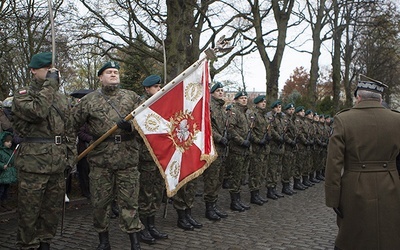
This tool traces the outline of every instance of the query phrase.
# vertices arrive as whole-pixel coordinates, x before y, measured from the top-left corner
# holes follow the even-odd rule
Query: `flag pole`
[[[175,85],[180,83],[185,77],[195,71],[202,62],[207,59],[210,60],[216,60],[215,50],[210,48],[202,54],[201,58],[190,66],[184,71],[166,85],[159,91],[148,99],[124,118],[127,121],[133,119],[136,114],[139,113],[145,109],[155,101],[167,92],[172,89]],[[98,145],[117,130],[117,125],[114,126],[94,142],[77,157],[76,162],[80,160],[96,147]]]

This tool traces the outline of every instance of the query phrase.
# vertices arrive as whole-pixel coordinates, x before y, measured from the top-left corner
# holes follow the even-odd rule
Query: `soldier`
[[[128,114],[140,104],[141,99],[135,92],[119,88],[120,80],[118,63],[112,61],[104,64],[98,72],[98,76],[101,84],[101,89],[90,93],[83,97],[79,103],[74,107],[74,118],[76,131],[86,123],[94,141],[104,134],[117,123],[118,128],[115,133],[107,138],[91,151],[87,157],[91,167],[90,174],[91,199],[93,207],[94,228],[98,232],[100,244],[97,249],[110,249],[109,237],[110,211],[112,202],[116,194],[119,211],[120,228],[129,235],[132,249],[140,249],[139,238],[137,234],[142,228],[138,213],[139,177],[138,164],[139,156],[137,139],[130,121],[124,120],[124,116]]]
[[[316,179],[317,179],[323,182],[324,178],[322,174],[325,167],[326,158],[327,152],[327,145],[329,137],[329,132],[327,128],[325,126],[325,117],[322,113],[319,117],[319,129],[321,132],[321,153],[320,157],[319,166],[316,172]]]
[[[294,183],[293,188],[297,190],[304,190],[308,188],[308,186],[304,185],[301,178],[307,175],[305,169],[307,168],[308,158],[307,152],[308,148],[308,133],[307,129],[304,124],[305,109],[302,105],[295,108],[295,125],[298,131],[296,143],[297,145],[297,151],[295,160]],[[305,179],[302,180],[305,181]]]
[[[140,233],[140,237],[143,242],[150,244],[154,244],[157,239],[164,239],[168,238],[168,235],[159,231],[155,226],[155,217],[156,211],[160,208],[162,200],[163,193],[165,190],[165,184],[160,172],[152,157],[143,140],[139,137],[138,137],[140,153],[139,156],[139,167],[140,177],[139,181],[140,185],[139,198],[139,212],[141,221],[145,227]],[[144,101],[159,91],[161,87],[161,77],[157,75],[149,75],[142,83],[145,93],[142,97],[143,102]]]
[[[232,107],[229,122],[228,134],[230,138],[229,153],[227,160],[227,165],[230,169],[229,189],[231,200],[230,208],[234,211],[244,212],[246,210],[250,209],[250,206],[242,202],[240,196],[241,188],[241,184],[243,177],[246,173],[246,159],[251,151],[251,144],[249,135],[251,135],[250,128],[251,123],[249,118],[246,113],[247,109],[247,93],[243,91],[239,91],[234,98],[236,106]]]
[[[303,127],[303,132],[307,140],[306,144],[305,157],[303,160],[303,169],[302,173],[303,179],[303,185],[307,186],[309,187],[314,186],[314,181],[313,183],[310,179],[310,174],[312,170],[313,163],[312,159],[314,143],[314,129],[312,124],[313,118],[313,111],[309,109],[305,111]]]
[[[285,143],[284,137],[286,126],[281,110],[282,108],[280,100],[277,100],[271,104],[272,111],[267,113],[267,118],[271,126],[271,140],[270,145],[271,149],[269,157],[267,173],[266,177],[267,191],[267,198],[274,199],[274,200],[285,197],[275,189],[282,173],[282,159],[284,152],[285,148],[284,141]]]
[[[312,166],[310,174],[310,178],[309,180],[315,183],[319,183],[321,181],[316,178],[316,173],[319,168],[320,168],[320,164],[322,163],[322,149],[323,145],[322,138],[322,132],[319,126],[319,115],[315,112],[313,115],[312,125],[314,133],[313,140],[314,140],[313,151],[311,158],[312,160]]]
[[[284,118],[286,126],[285,141],[285,150],[284,155],[282,161],[282,193],[289,195],[292,195],[296,193],[292,188],[290,181],[294,174],[295,163],[295,159],[297,151],[297,138],[298,134],[297,129],[295,123],[295,118],[294,114],[295,108],[293,103],[290,103],[285,106],[285,114],[286,114]]]
[[[203,172],[204,188],[204,199],[206,207],[205,217],[210,220],[217,221],[228,216],[228,214],[215,206],[218,199],[218,194],[222,186],[224,175],[224,162],[227,156],[228,147],[227,128],[228,117],[224,107],[225,102],[223,98],[224,94],[223,85],[217,81],[210,90],[211,96],[211,102],[210,106],[211,110],[211,120],[214,144],[219,157]]]
[[[396,168],[396,159],[400,150],[400,113],[386,109],[381,105],[382,93],[387,86],[380,82],[372,79],[359,81],[355,92],[356,104],[350,109],[343,110],[336,115],[332,134],[329,141],[326,169],[325,192],[326,206],[333,208],[337,215],[338,234],[335,243],[335,249],[400,249],[400,182]]]
[[[75,159],[72,150],[76,147],[72,140],[69,146],[68,141],[74,137],[70,117],[70,106],[66,97],[58,92],[60,83],[58,70],[52,68],[52,53],[46,52],[33,55],[28,66],[33,76],[33,80],[29,86],[18,90],[15,94],[12,105],[13,121],[13,127],[24,140],[19,148],[14,164],[18,167],[18,219],[17,246],[23,249],[33,248],[50,249],[50,243],[56,233],[58,222],[62,214],[62,207],[65,190],[65,183],[64,172],[69,164]]]
[[[258,95],[253,101],[256,106],[255,107],[251,115],[254,117],[254,124],[251,138],[252,146],[252,155],[250,159],[249,170],[249,189],[251,193],[251,198],[250,203],[260,205],[262,205],[268,201],[268,200],[260,196],[259,192],[261,187],[263,178],[265,178],[269,148],[270,132],[269,125],[265,115],[266,103],[266,95]]]

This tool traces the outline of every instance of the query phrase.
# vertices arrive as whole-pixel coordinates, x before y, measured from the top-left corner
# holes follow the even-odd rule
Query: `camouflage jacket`
[[[311,121],[311,120],[305,117],[303,121],[304,121],[303,126],[306,139],[307,137],[308,145],[306,146],[313,146],[315,142],[314,139],[315,134],[315,130]]]
[[[286,115],[284,118],[286,126],[285,137],[284,139],[287,146],[285,149],[287,148],[292,149],[296,148],[296,146],[298,139],[298,129],[295,123],[296,117],[295,115],[289,116],[291,115]]]
[[[272,138],[270,143],[271,149],[271,153],[276,154],[283,154],[284,152],[284,136],[286,128],[285,120],[282,113],[279,113],[275,114],[272,112],[268,112],[267,114],[267,118],[271,125],[271,136]]]
[[[228,129],[226,126],[228,115],[230,115],[230,112],[226,113],[223,106],[224,106],[225,102],[223,99],[217,99],[213,97],[211,97],[211,101],[210,105],[211,111],[211,121],[213,138],[218,154],[222,154],[225,147],[219,143],[221,139],[224,135],[224,131]],[[226,133],[227,135],[227,130]]]
[[[62,136],[62,144],[57,144],[51,141],[46,143],[31,142],[27,141],[22,143],[15,159],[15,164],[18,169],[26,172],[51,174],[54,173],[62,173],[68,164],[70,167],[75,159],[76,153],[75,135],[73,132],[71,120],[70,105],[66,96],[58,92],[57,84],[54,79],[47,79],[43,82],[33,81],[28,88],[23,88],[16,92],[12,104],[12,115],[13,129],[20,137],[29,138],[43,138],[51,140],[55,140],[55,136]]]
[[[230,152],[233,152],[237,154],[245,153],[245,150],[250,150],[241,146],[247,136],[250,128],[250,119],[247,114],[247,106],[241,106],[239,104],[232,108],[231,114],[229,120],[229,125],[228,132],[230,140]]]
[[[120,114],[123,118],[141,104],[141,98],[135,92],[123,89],[116,88],[111,90],[107,90],[103,88],[88,94],[74,107],[73,116],[75,130],[78,130],[86,122],[90,133],[95,141],[109,130],[121,119]],[[125,169],[129,167],[136,167],[139,159],[137,136],[137,131],[129,132],[117,128],[114,134],[110,136],[110,140],[104,141],[94,148],[88,155],[88,160],[91,165],[95,167],[99,167],[115,169]],[[122,142],[117,144],[112,140],[116,136],[121,136]],[[127,138],[125,141],[123,138]]]
[[[270,126],[265,113],[265,109],[261,109],[257,107],[255,107],[252,111],[251,116],[255,117],[254,118],[254,125],[253,127],[251,140],[253,148],[254,153],[263,153],[268,154],[270,149],[270,147],[268,143],[264,145],[260,145],[260,142],[268,136],[270,137],[271,135],[271,131]]]

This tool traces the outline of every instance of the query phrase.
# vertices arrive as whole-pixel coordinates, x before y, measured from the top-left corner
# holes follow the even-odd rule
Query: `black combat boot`
[[[282,183],[282,193],[284,194],[291,195],[289,196],[293,195],[293,191],[292,193],[290,186],[290,183]]]
[[[259,199],[259,190],[253,190],[255,191],[251,191],[251,196],[250,203],[260,205],[260,206],[264,204],[264,202],[263,201]]]
[[[177,226],[185,230],[194,230],[194,228],[192,224],[187,220],[185,210],[178,210],[177,208],[178,217]]]
[[[201,228],[203,225],[194,219],[191,214],[191,208],[189,208],[185,210],[186,218],[189,223],[195,228]]]
[[[321,180],[319,181],[324,181],[325,179],[323,175],[322,174],[322,170],[318,171],[316,171],[316,179]]]
[[[99,239],[100,243],[97,248],[97,250],[109,250],[111,249],[109,241],[109,236],[108,231],[100,233],[99,234]]]
[[[310,175],[309,181],[315,183],[319,183],[321,182],[314,177],[314,172],[310,173],[309,177]]]
[[[168,234],[161,232],[155,227],[155,217],[154,215],[152,216],[147,217],[148,226],[148,230],[151,235],[156,239],[166,239],[168,238]]]
[[[302,181],[303,185],[304,185],[308,187],[312,187],[314,184],[315,183],[311,183],[308,179],[308,176],[303,176],[303,183]]]
[[[273,190],[274,194],[279,198],[283,198],[285,196],[281,193],[278,193],[278,190],[277,192],[276,187],[274,187]]]
[[[214,203],[214,210],[219,217],[222,218],[227,218],[228,216],[229,215],[225,212],[221,210],[219,210],[221,209],[217,207],[216,203]]]
[[[140,240],[145,243],[148,244],[155,244],[156,240],[150,233],[148,230],[148,224],[147,217],[141,217],[140,219],[142,223],[145,227],[144,229],[139,232]]]
[[[238,201],[239,193],[230,193],[231,199],[230,209],[234,211],[244,212],[245,210],[239,203]]]
[[[40,242],[40,246],[39,246],[38,250],[50,250],[50,244],[46,242]]]
[[[206,206],[205,217],[210,220],[214,221],[218,221],[221,220],[221,217],[216,213],[215,208],[215,203],[211,202],[206,202]]]
[[[268,199],[267,198],[263,198],[260,194],[259,191],[257,195],[257,196],[259,200],[260,200],[264,203],[267,203],[268,201]]]
[[[128,234],[130,239],[131,245],[131,250],[141,250],[138,234],[136,233],[130,233]]]
[[[275,194],[273,190],[273,188],[267,188],[267,198],[274,199],[272,200],[277,200],[278,198]]]
[[[249,210],[250,208],[250,206],[246,204],[241,201],[240,193],[237,194],[238,200],[237,200],[239,204],[239,205],[245,209],[245,210]]]
[[[294,184],[293,188],[296,190],[305,190],[306,188],[301,184],[301,180],[296,178],[294,180]]]

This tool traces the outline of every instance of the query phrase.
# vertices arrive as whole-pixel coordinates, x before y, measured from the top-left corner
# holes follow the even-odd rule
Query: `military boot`
[[[186,218],[189,223],[195,228],[201,228],[203,225],[194,219],[191,214],[191,208],[189,208],[185,210]]]
[[[238,201],[239,193],[230,193],[231,199],[230,209],[234,211],[244,212],[245,210],[240,204]]]
[[[276,187],[274,187],[273,190],[274,194],[279,198],[283,198],[285,196],[281,193],[279,193],[276,189]]]
[[[214,221],[218,221],[222,219],[221,218],[216,212],[214,208],[215,208],[215,203],[211,202],[206,202],[206,206],[205,217],[210,220]]]
[[[321,182],[314,177],[314,172],[310,173],[309,177],[310,175],[309,181],[313,183],[319,183]]]
[[[277,200],[278,198],[273,191],[273,188],[272,187],[270,188],[271,187],[267,188],[267,198],[274,199],[272,200]]]
[[[194,228],[192,224],[187,220],[185,210],[178,210],[177,208],[178,217],[177,226],[185,230],[194,230]]]
[[[228,216],[229,215],[225,212],[221,210],[219,210],[221,209],[217,207],[216,203],[214,203],[214,210],[219,217],[222,218],[227,218]]]
[[[147,217],[148,226],[148,230],[151,235],[156,239],[166,239],[168,238],[168,234],[161,232],[155,227],[155,217],[154,215],[152,216]]]
[[[258,199],[262,201],[263,203],[267,203],[268,201],[268,199],[262,197],[258,191],[257,197],[258,195]]]
[[[251,196],[250,203],[260,205],[260,206],[264,204],[264,202],[263,201],[259,199],[259,190],[253,190],[255,191],[251,191]]]
[[[324,181],[325,179],[323,175],[322,174],[322,170],[318,171],[316,171],[316,179],[321,180],[319,181]]]
[[[131,250],[141,250],[140,244],[139,240],[138,235],[137,233],[130,233],[127,235],[129,235],[131,246]]]
[[[148,244],[155,244],[156,240],[150,233],[148,230],[148,224],[147,217],[141,217],[140,219],[142,223],[145,227],[144,229],[139,232],[140,240],[145,243]]]
[[[250,206],[242,202],[240,197],[240,193],[238,193],[238,200],[237,200],[240,206],[244,208],[245,210],[249,210],[250,208]]]
[[[282,188],[282,193],[292,196],[290,195],[293,195],[293,191],[292,193],[290,186],[290,183],[282,183],[283,187]]]
[[[108,231],[100,233],[99,234],[99,239],[100,243],[97,248],[97,250],[111,250],[110,244],[109,241],[109,236]]]
[[[40,242],[40,246],[39,246],[38,250],[50,250],[50,244],[46,242]]]
[[[304,185],[308,187],[312,187],[314,184],[315,183],[311,183],[308,179],[310,177],[306,176],[301,177],[303,178],[303,183],[302,181],[303,185]]]
[[[304,190],[306,189],[302,184],[301,186],[301,182],[300,179],[295,178],[294,180],[294,184],[293,188],[296,190]]]

